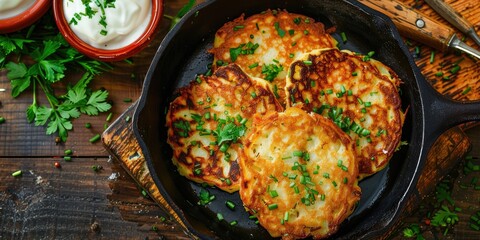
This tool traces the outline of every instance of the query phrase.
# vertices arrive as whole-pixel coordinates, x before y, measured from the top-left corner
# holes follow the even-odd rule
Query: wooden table
[[[113,159],[101,142],[90,143],[89,139],[96,134],[104,132],[104,125],[113,123],[105,121],[109,111],[96,117],[83,116],[74,120],[74,130],[70,133],[67,143],[55,144],[55,136],[45,135],[45,129],[28,123],[25,116],[25,110],[31,102],[30,94],[26,94],[14,99],[10,96],[10,84],[5,71],[0,71],[0,89],[7,89],[0,93],[0,115],[6,119],[5,123],[0,125],[0,239],[67,238],[77,239],[94,238],[119,239],[165,238],[169,239],[188,238],[176,222],[148,196],[117,160]],[[111,111],[114,119],[118,118],[134,104],[122,101],[126,98],[137,100],[141,92],[142,82],[150,62],[163,37],[168,32],[170,22],[167,18],[161,24],[161,29],[150,46],[132,58],[133,64],[122,62],[113,63],[115,69],[96,78],[91,85],[92,89],[106,88],[110,93],[109,98],[113,104]],[[395,230],[399,230],[411,223],[420,223],[425,231],[424,236],[459,239],[480,239],[480,231],[474,231],[467,225],[470,215],[480,210],[480,191],[461,188],[462,184],[470,181],[474,177],[480,177],[480,172],[468,174],[454,174],[453,197],[459,207],[463,209],[459,214],[461,220],[446,237],[422,223],[425,212],[417,211],[415,215],[408,211],[403,214],[405,225],[400,225]],[[424,74],[436,88],[454,98],[464,100],[480,99],[480,65],[467,57],[461,64],[465,70],[449,83],[441,82],[433,76],[441,61],[455,61],[462,56],[437,54],[437,61],[432,65],[428,62],[430,49],[423,45],[421,49],[423,57],[418,58],[417,62]],[[469,155],[480,157],[480,126],[465,129],[466,136],[458,127],[442,137],[446,141],[456,134],[465,137],[455,140],[473,147]],[[480,5],[468,3],[468,0],[446,1],[454,2],[453,7],[461,11],[473,22],[480,26]],[[449,161],[446,166],[436,167],[444,171],[434,171],[435,175],[424,174],[437,181],[447,172],[456,173],[462,170],[462,165],[457,166],[455,161]],[[165,14],[174,15],[188,0],[166,0],[165,5]],[[73,149],[72,162],[64,162],[62,158],[66,149]],[[435,188],[433,184],[421,190],[418,199],[422,199]],[[440,18],[424,4],[420,9],[436,18]],[[73,72],[67,72],[67,79],[78,79],[81,74]],[[23,176],[15,178],[10,174],[17,170],[23,170]],[[461,94],[463,88],[468,85],[473,87],[469,94]],[[102,170],[96,172],[91,169],[93,165],[102,165]],[[57,84],[57,91],[65,90],[65,85]],[[92,128],[87,129],[83,126],[88,122],[92,124]],[[59,162],[62,168],[54,168],[54,162]],[[418,1],[403,1],[413,6]],[[402,235],[393,231],[392,236],[398,238]],[[412,204],[411,209],[419,209],[417,204]],[[428,196],[421,204],[428,204]],[[412,51],[418,45],[413,42]],[[452,157],[445,155],[442,159]]]

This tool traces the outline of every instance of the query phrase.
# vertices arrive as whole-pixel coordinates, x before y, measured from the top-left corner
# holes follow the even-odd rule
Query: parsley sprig
[[[87,87],[93,76],[112,68],[105,63],[89,59],[70,46],[61,35],[53,22],[53,17],[49,11],[38,23],[26,29],[10,34],[0,35],[0,69],[6,68],[8,78],[11,82],[12,91],[11,95],[15,98],[30,89],[32,94],[32,104],[26,109],[27,120],[35,123],[36,127],[47,125],[46,134],[52,134],[57,132],[62,141],[67,141],[68,131],[74,129],[71,120],[78,117],[82,114],[96,115],[100,112],[108,111],[112,106],[106,102],[109,93],[105,90],[93,91]],[[67,70],[71,68],[81,69],[85,72],[82,77],[73,87],[69,87],[65,95],[56,95],[52,85],[64,79]],[[48,100],[48,105],[41,105],[37,100],[37,89],[42,90]]]

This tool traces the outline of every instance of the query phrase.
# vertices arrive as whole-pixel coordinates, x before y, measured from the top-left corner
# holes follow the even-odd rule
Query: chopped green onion
[[[243,25],[236,25],[238,26],[234,26],[233,29],[235,31],[245,28],[244,27]]]
[[[13,177],[17,177],[22,175],[22,170],[18,170],[12,173],[12,175]]]
[[[222,214],[221,213],[217,213],[217,219],[220,221],[224,220],[224,218]]]
[[[435,52],[436,51],[431,51],[430,58],[430,63],[433,63],[434,62]]]
[[[227,143],[222,143],[219,150],[222,152],[226,152],[227,151],[229,147]]]
[[[256,63],[254,63],[248,66],[250,70],[251,69],[252,69],[260,65],[259,64],[257,61]]]
[[[455,74],[461,69],[460,65],[456,65],[449,71],[453,74]]]
[[[272,198],[278,197],[278,192],[275,190],[270,190],[269,193]]]
[[[345,43],[347,42],[347,37],[345,32],[341,32],[340,34],[341,36],[342,42]]]
[[[303,152],[299,150],[295,150],[294,152],[293,150],[293,156],[299,157],[303,157]]]
[[[360,133],[361,135],[366,136],[370,135],[371,132],[370,131],[366,129],[362,129]]]
[[[321,200],[324,201],[326,196],[324,195],[326,194],[321,194],[320,197]]]
[[[99,141],[101,137],[100,134],[96,134],[96,135],[89,139],[90,144],[91,143],[94,143],[98,141],[98,139]]]
[[[465,95],[471,91],[471,87],[469,85],[463,92],[462,90],[462,95]]]
[[[235,204],[231,201],[227,200],[225,203],[228,208],[232,210],[236,209],[235,208]]]
[[[110,122],[113,115],[113,114],[114,113],[110,112],[107,117],[106,120],[108,122]]]
[[[278,204],[274,203],[269,205],[268,204],[268,209],[271,210],[277,209],[278,208]]]

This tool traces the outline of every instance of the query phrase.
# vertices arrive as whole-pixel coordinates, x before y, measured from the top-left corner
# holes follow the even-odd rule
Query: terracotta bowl
[[[45,14],[48,10],[50,8],[51,0],[36,0],[34,4],[29,8],[23,12],[15,16],[8,18],[0,19],[0,32],[1,34],[13,32],[20,30],[32,24]]]
[[[53,0],[53,8],[55,20],[60,32],[71,45],[80,52],[89,57],[98,60],[107,62],[123,60],[139,52],[151,42],[163,15],[163,0],[152,0],[152,16],[148,25],[144,33],[140,37],[130,44],[121,48],[109,50],[97,48],[90,45],[79,38],[70,27],[69,22],[64,16],[63,5],[64,0]]]

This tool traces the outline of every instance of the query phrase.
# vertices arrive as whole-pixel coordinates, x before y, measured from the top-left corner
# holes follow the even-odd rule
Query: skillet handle
[[[448,45],[455,33],[453,29],[432,19],[419,11],[415,10],[398,0],[357,0],[361,3],[373,9],[386,15],[391,19],[398,29],[402,36],[405,36],[432,47],[444,52],[448,50]]]
[[[420,88],[423,89],[422,97],[424,101],[423,109],[425,117],[425,133],[426,141],[434,141],[445,131],[452,127],[462,123],[474,121],[480,121],[480,100],[472,101],[460,101],[449,99],[439,93],[423,79],[420,81],[424,86]]]

